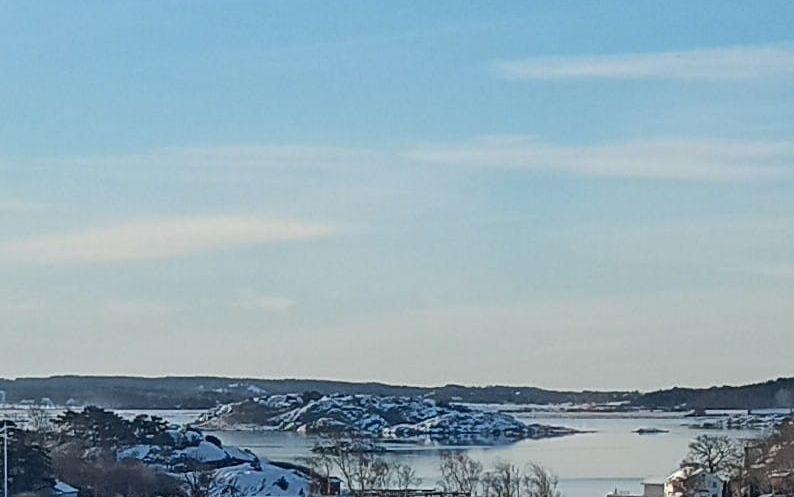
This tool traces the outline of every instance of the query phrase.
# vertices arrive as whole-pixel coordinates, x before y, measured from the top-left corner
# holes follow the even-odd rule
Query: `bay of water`
[[[433,486],[439,478],[438,466],[440,453],[445,450],[462,450],[483,463],[486,468],[498,460],[506,460],[522,467],[531,461],[540,463],[560,476],[560,488],[567,497],[601,497],[615,489],[640,493],[643,479],[664,477],[676,469],[686,454],[689,442],[700,433],[724,434],[737,439],[758,437],[762,432],[749,430],[711,431],[691,429],[684,425],[686,418],[670,413],[652,412],[627,415],[607,415],[592,413],[533,412],[512,414],[526,422],[565,426],[587,432],[563,437],[538,440],[525,440],[507,445],[480,447],[425,445],[386,444],[389,450],[388,456],[414,467],[423,481],[421,486]],[[279,461],[299,462],[300,458],[310,455],[316,438],[293,433],[266,431],[225,431],[213,433],[227,444],[248,448],[262,458]],[[176,423],[185,424],[193,421],[200,412],[194,411],[147,411]],[[639,427],[664,428],[668,433],[641,435],[632,432]],[[119,412],[126,416],[133,416],[141,411]]]

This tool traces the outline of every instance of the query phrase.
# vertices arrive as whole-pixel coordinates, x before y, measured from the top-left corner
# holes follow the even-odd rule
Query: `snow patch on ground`
[[[255,469],[248,464],[218,469],[215,473],[216,488],[213,493],[215,497],[222,497],[224,489],[232,487],[236,489],[242,497],[276,496],[281,497],[296,496],[303,497],[309,495],[311,483],[307,477],[295,471],[285,469],[271,465],[265,465],[259,470]]]

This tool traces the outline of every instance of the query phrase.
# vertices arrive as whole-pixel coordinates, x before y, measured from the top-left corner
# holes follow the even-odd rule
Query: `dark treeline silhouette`
[[[633,401],[635,405],[672,408],[678,406],[684,406],[689,409],[752,409],[777,407],[786,408],[794,408],[794,378],[780,378],[761,383],[741,386],[724,386],[701,389],[685,388],[675,388],[657,391],[644,394]]]
[[[71,401],[80,405],[99,405],[107,408],[142,409],[168,408],[205,409],[221,403],[234,402],[262,394],[315,392],[319,395],[334,393],[358,393],[379,395],[424,396],[444,402],[554,404],[559,403],[600,403],[616,401],[625,401],[636,407],[697,409],[704,408],[731,408],[750,409],[768,407],[794,407],[794,378],[784,378],[750,385],[703,388],[674,388],[645,393],[633,391],[553,391],[533,387],[448,385],[437,387],[423,387],[321,380],[228,378],[218,377],[165,377],[161,378],[58,376],[45,378],[22,378],[14,380],[0,380],[0,390],[6,391],[7,402],[36,401],[46,398],[61,406]]]
[[[221,403],[235,402],[264,392],[276,394],[289,393],[316,392],[323,395],[332,393],[407,396],[427,396],[442,402],[500,403],[505,402],[542,404],[572,402],[603,402],[633,399],[637,392],[556,391],[530,387],[496,386],[477,387],[456,385],[425,387],[395,385],[373,382],[351,382],[324,380],[232,378],[216,377],[169,377],[153,378],[106,376],[55,376],[43,378],[0,379],[0,389],[6,392],[7,402],[19,402],[25,400],[39,401],[44,397],[62,406],[71,400],[81,405],[99,405],[107,408],[128,409],[172,409],[176,408],[197,409],[209,408]]]

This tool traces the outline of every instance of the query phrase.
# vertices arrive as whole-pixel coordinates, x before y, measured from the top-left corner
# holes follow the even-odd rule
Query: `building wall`
[[[644,483],[644,497],[664,497],[665,493],[664,488],[664,483]]]
[[[701,472],[684,480],[668,480],[664,487],[664,495],[667,497],[675,497],[679,496],[692,497],[723,497],[725,490],[725,484],[721,478],[714,474]]]

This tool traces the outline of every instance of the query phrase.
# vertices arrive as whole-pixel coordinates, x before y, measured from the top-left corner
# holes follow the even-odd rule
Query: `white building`
[[[666,479],[664,486],[664,497],[726,497],[728,489],[728,481],[721,476],[707,471],[705,469],[695,466],[685,466],[675,472]]]
[[[665,478],[649,478],[643,481],[643,497],[665,497],[665,484],[666,482]]]
[[[607,494],[607,497],[665,497],[665,478],[649,478],[643,481],[643,493],[638,495],[637,495],[630,491],[621,491],[617,489]]]

